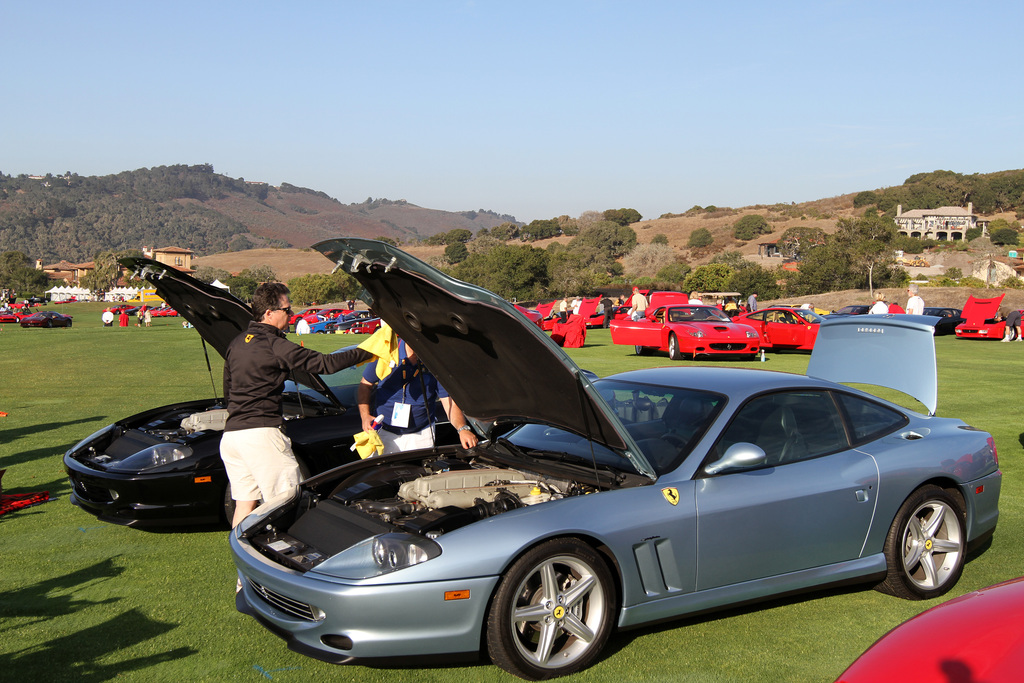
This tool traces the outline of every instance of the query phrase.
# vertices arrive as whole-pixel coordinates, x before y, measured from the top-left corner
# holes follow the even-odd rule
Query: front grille
[[[324,613],[311,605],[295,600],[263,586],[247,578],[248,583],[255,593],[269,605],[294,617],[315,623],[325,618]]]
[[[715,343],[709,344],[711,349],[719,351],[737,351],[747,349],[747,345],[744,341],[743,343]]]
[[[114,500],[109,489],[91,484],[87,485],[84,481],[78,480],[73,477],[70,479],[75,492],[81,499],[95,503],[109,503]]]

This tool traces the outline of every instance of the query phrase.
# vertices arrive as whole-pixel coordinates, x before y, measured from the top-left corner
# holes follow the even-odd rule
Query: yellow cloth
[[[381,454],[383,450],[383,444],[379,436],[375,430],[370,430],[369,432],[365,431],[360,432],[354,435],[355,449],[362,460],[375,455]]]
[[[389,325],[382,322],[377,331],[369,338],[361,343],[358,347],[378,357],[376,373],[379,380],[387,376],[399,362],[399,345],[397,336]]]

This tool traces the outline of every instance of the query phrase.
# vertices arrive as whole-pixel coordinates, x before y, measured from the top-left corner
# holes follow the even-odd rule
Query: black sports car
[[[962,316],[962,310],[957,308],[927,307],[922,310],[924,315],[940,317],[940,319],[935,325],[934,336],[949,335],[955,334],[955,328],[966,320]]]
[[[222,399],[212,398],[162,406],[115,422],[84,439],[64,454],[64,464],[73,488],[71,502],[104,521],[134,526],[180,525],[210,523],[231,519],[233,504],[228,493],[228,480],[218,451],[226,414]],[[360,383],[361,368],[349,368],[326,378],[295,371],[284,392],[285,429],[305,474],[315,474],[359,458],[351,449],[353,435],[362,429],[356,406],[356,386]],[[122,259],[122,263],[152,284],[163,298],[199,331],[204,340],[223,356],[228,344],[252,319],[250,308],[234,296],[149,259]]]

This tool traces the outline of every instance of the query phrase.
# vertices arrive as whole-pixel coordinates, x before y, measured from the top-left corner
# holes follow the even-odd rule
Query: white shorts
[[[433,430],[429,425],[422,430],[405,434],[396,434],[383,429],[378,432],[383,445],[383,451],[381,455],[406,451],[432,448],[434,444]]]
[[[223,432],[220,446],[220,453],[230,482],[232,499],[239,501],[265,501],[296,488],[300,479],[298,463],[291,448],[291,441],[279,428],[262,427]]]

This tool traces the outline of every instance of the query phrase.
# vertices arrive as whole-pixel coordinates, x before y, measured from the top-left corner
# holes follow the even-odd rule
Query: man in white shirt
[[[908,292],[909,296],[906,308],[906,314],[923,315],[924,305],[923,299],[918,294],[918,284],[910,284],[908,287]]]

